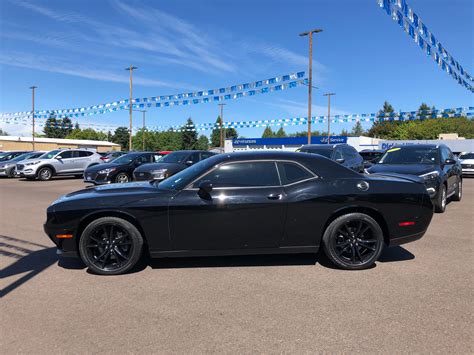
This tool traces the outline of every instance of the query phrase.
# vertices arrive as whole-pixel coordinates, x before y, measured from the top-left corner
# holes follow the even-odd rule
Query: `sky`
[[[129,94],[129,77],[124,68],[130,65],[138,67],[134,74],[134,97],[148,97],[224,87],[300,71],[308,71],[308,38],[297,35],[312,28],[322,28],[323,32],[314,35],[313,54],[313,86],[313,115],[327,114],[326,92],[336,93],[331,100],[331,114],[366,113],[376,112],[386,99],[398,110],[409,111],[416,110],[422,101],[440,108],[474,106],[473,94],[458,84],[429,58],[377,4],[376,0],[247,0],[231,1],[207,0],[143,1],[129,0],[0,0],[0,112],[31,111],[31,86],[36,85],[36,109],[41,110],[88,106],[127,98]],[[452,55],[474,76],[474,0],[408,0],[409,4]],[[233,121],[288,118],[307,116],[307,86],[289,90],[228,101],[224,109],[224,120]],[[189,116],[197,123],[214,122],[220,112],[216,103],[149,109],[146,117],[148,126],[184,124]],[[128,126],[128,110],[75,119],[83,127],[96,124]],[[12,135],[31,135],[31,126],[0,123],[0,127]],[[240,135],[247,137],[260,137],[264,128],[238,129]],[[334,123],[331,130],[336,134],[343,129],[351,129],[352,123]],[[286,127],[286,132],[303,131],[305,126]],[[134,113],[134,124],[141,125],[141,113]],[[327,124],[315,124],[314,129],[325,130]]]

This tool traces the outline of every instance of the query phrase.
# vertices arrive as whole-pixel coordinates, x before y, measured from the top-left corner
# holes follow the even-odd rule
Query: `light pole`
[[[147,111],[145,110],[134,110],[132,111],[142,112],[143,116],[142,129],[142,151],[145,151],[145,116]]]
[[[331,100],[331,96],[335,95],[335,93],[325,93],[327,94],[323,94],[323,96],[327,96],[328,98],[328,133],[327,131],[328,139],[328,144],[330,144],[330,110]]]
[[[130,73],[130,82],[129,87],[130,91],[129,108],[129,136],[129,151],[132,151],[132,124],[133,98],[133,93],[132,89],[133,81],[133,70],[138,69],[138,68],[131,65],[130,66],[130,67],[124,69],[129,71]]]
[[[220,127],[220,146],[223,147],[224,147],[224,143],[225,137],[224,138],[225,133],[223,127],[224,122],[223,119],[223,106],[227,104],[222,103],[217,105],[220,106],[220,120],[221,118]]]
[[[30,87],[30,88],[32,91],[32,149],[34,152],[35,148],[35,90],[37,87],[35,86]]]
[[[308,144],[311,144],[311,123],[312,117],[311,117],[312,95],[312,37],[313,33],[317,33],[322,32],[322,29],[313,29],[313,30],[301,33],[300,32],[300,36],[309,36],[309,64],[308,77],[309,81],[308,86],[308,119],[307,117],[308,125]]]

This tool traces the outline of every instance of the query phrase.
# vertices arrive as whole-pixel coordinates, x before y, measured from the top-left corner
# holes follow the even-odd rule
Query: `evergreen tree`
[[[9,134],[1,128],[0,129],[0,136],[8,136]]]
[[[271,138],[275,137],[275,134],[270,126],[267,126],[263,132],[262,137],[263,138]]]
[[[422,103],[419,108],[418,111],[419,118],[423,120],[423,119],[430,118],[431,116],[431,109],[426,103]],[[434,105],[433,108],[434,110]]]
[[[350,132],[345,129],[342,129],[340,133],[341,136],[350,136]]]
[[[209,148],[209,139],[204,135],[200,135],[198,139],[196,149],[204,150],[208,150]]]
[[[220,116],[219,115],[216,121],[215,128],[212,130],[211,135],[211,145],[214,147],[220,147],[220,135],[221,129],[220,127],[222,123]]]
[[[46,121],[43,130],[44,133],[47,138],[59,138],[58,135],[59,133],[57,128],[58,124],[54,111],[52,111],[49,116],[49,117]]]
[[[358,137],[364,135],[365,132],[360,122],[361,121],[357,121],[352,130],[350,135],[356,137]]]
[[[191,118],[188,118],[186,125],[182,127],[182,145],[184,149],[195,149],[197,142],[198,135],[196,131],[195,130],[195,126]]]
[[[275,134],[275,136],[279,138],[286,137],[287,137],[287,135],[283,127],[280,127],[278,131]]]
[[[60,125],[58,133],[61,136],[58,138],[64,138],[70,134],[73,130],[73,126],[72,122],[70,118],[67,117],[61,120],[60,121]]]

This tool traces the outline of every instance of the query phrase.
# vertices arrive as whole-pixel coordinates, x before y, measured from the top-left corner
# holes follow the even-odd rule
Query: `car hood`
[[[126,166],[126,164],[122,164],[106,163],[99,163],[99,164],[91,166],[86,169],[85,173],[96,173],[101,170],[109,168],[117,168],[121,167]]]
[[[16,161],[8,160],[6,161],[4,161],[0,162],[0,167],[7,165],[14,164],[18,163]]]
[[[96,206],[113,204],[114,206],[130,205],[133,201],[145,199],[149,195],[153,194],[153,198],[160,195],[167,196],[173,195],[173,191],[158,188],[155,184],[148,182],[132,182],[128,183],[104,185],[86,188],[62,196],[57,200],[53,202],[52,206],[73,202],[79,202],[82,200],[94,199],[94,205]]]
[[[144,164],[140,166],[135,169],[135,172],[148,172],[154,170],[165,169],[169,171],[172,171],[183,170],[186,166],[182,164],[178,163],[171,163],[161,162],[163,163],[157,162],[159,163],[150,163]]]
[[[474,159],[460,159],[460,162],[463,164],[474,164]]]
[[[376,173],[378,174],[389,173],[405,174],[418,175],[418,176],[432,171],[437,170],[436,165],[412,164],[376,164],[366,170],[371,174]]]

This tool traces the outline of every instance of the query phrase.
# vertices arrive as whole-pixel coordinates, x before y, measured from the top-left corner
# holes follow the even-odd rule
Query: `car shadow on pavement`
[[[15,259],[15,261],[0,271],[0,279],[22,274],[25,274],[13,281],[4,288],[0,290],[0,299],[31,279],[52,265],[58,260],[55,247],[49,247],[39,244],[30,242],[13,237],[0,235],[0,256],[9,259]]]
[[[394,246],[386,248],[385,248],[382,253],[378,260],[380,262],[394,262],[411,260],[415,259],[415,255],[410,252],[402,247],[400,246]]]

